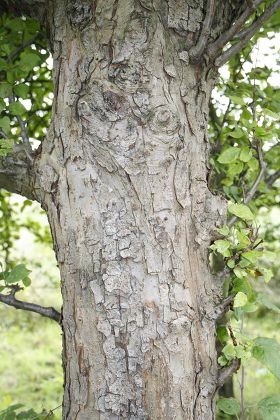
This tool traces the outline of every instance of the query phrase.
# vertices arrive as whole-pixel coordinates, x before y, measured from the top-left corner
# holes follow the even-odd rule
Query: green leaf
[[[246,294],[242,292],[238,292],[235,297],[233,307],[235,308],[242,307],[247,304],[248,299]]]
[[[247,295],[246,296],[250,298],[253,297],[252,290],[252,288],[250,284],[247,279],[248,278],[237,278],[235,279],[234,279],[232,292],[234,293],[241,292],[242,292]]]
[[[269,309],[270,309],[279,314],[280,314],[280,308],[277,306],[272,302],[270,300],[268,296],[264,294],[260,293],[257,296],[257,301]]]
[[[233,95],[228,95],[229,97],[232,101],[233,102],[236,104],[241,105],[245,105],[244,99],[242,97]]]
[[[247,245],[251,243],[250,239],[249,238],[245,232],[243,231],[237,231],[236,235],[237,235],[238,242],[239,242],[241,246],[242,244],[242,248]]]
[[[0,156],[6,156],[12,149],[14,144],[14,140],[12,139],[0,139]]]
[[[231,259],[227,261],[227,266],[230,268],[234,268],[235,265],[235,261],[232,259]]]
[[[251,266],[251,262],[250,261],[243,258],[241,258],[241,261],[240,259],[239,264],[240,268],[245,268],[249,266]]]
[[[0,98],[7,98],[11,96],[12,94],[12,85],[6,82],[1,82],[0,85]]]
[[[265,398],[258,402],[258,409],[263,420],[279,420],[280,418],[280,395],[273,395]]]
[[[20,62],[20,65],[27,71],[31,70],[35,67],[39,65],[41,61],[41,59],[37,54],[33,53],[25,53],[22,58]]]
[[[246,205],[240,204],[230,204],[228,208],[229,213],[230,213],[242,219],[243,220],[253,220],[254,218],[254,216],[251,211]]]
[[[14,87],[14,90],[15,94],[23,99],[29,98],[28,97],[30,87],[28,85],[24,84],[19,84]]]
[[[222,352],[224,355],[228,360],[232,360],[232,359],[236,358],[236,354],[235,347],[231,344],[227,344],[222,350]]]
[[[261,252],[256,250],[253,250],[242,253],[242,257],[246,258],[249,261],[253,264],[257,264],[256,263],[258,259],[261,255]]]
[[[228,170],[227,175],[227,176],[231,177],[235,177],[237,175],[241,173],[244,167],[244,166],[243,162],[238,161],[236,162],[231,164]]]
[[[211,245],[211,249],[215,250],[219,253],[226,257],[229,257],[230,255],[229,249],[231,244],[229,241],[223,240],[216,240],[212,246]]]
[[[251,149],[247,148],[242,148],[241,150],[239,159],[244,162],[246,163],[247,162],[252,158],[252,153]]]
[[[226,366],[228,363],[228,359],[223,355],[222,355],[218,357],[218,362],[220,366]]]
[[[220,228],[218,228],[216,229],[218,233],[219,233],[224,236],[228,236],[230,232],[230,230],[228,226],[226,225],[224,225]]]
[[[263,108],[264,111],[266,115],[271,116],[269,117],[276,119],[277,121],[280,117],[280,115],[279,114],[274,112],[267,108]]]
[[[5,116],[2,118],[0,118],[0,126],[5,132],[7,135],[10,131],[10,121],[9,117]]]
[[[264,278],[265,283],[268,283],[271,279],[273,277],[273,273],[271,269],[267,269],[263,268],[262,270]]]
[[[259,163],[257,159],[253,157],[247,162],[249,167],[254,171],[257,171],[259,166]]]
[[[234,162],[238,158],[240,151],[240,149],[236,147],[230,147],[228,148],[222,152],[218,159],[218,162],[222,164],[228,164]]]
[[[241,279],[247,276],[247,272],[239,267],[235,267],[233,271],[234,271],[234,273],[236,276],[237,277]]]
[[[235,399],[233,398],[222,398],[224,399],[219,399],[217,403],[218,408],[223,412],[230,415],[238,415],[241,409],[240,403]]]
[[[280,346],[276,340],[269,338],[259,337],[254,340],[254,344],[252,350],[253,357],[255,358],[264,365],[280,380]]]
[[[238,126],[235,130],[227,134],[231,137],[238,139],[242,137],[243,137],[244,133]]]
[[[0,99],[0,114],[6,107],[5,101],[1,98]]]
[[[242,307],[242,310],[247,313],[251,313],[255,312],[258,308],[258,306],[254,303],[250,302],[248,303]]]
[[[10,111],[14,114],[12,115],[23,115],[26,111],[26,109],[22,103],[18,101],[14,102],[12,102],[9,106]]]
[[[217,332],[217,336],[220,342],[222,343],[227,341],[229,337],[229,335],[226,327],[224,326],[218,326],[216,330]]]
[[[22,279],[22,281],[25,287],[26,287],[30,286],[31,282],[31,279],[28,277],[24,277],[26,278]]]
[[[16,283],[24,279],[28,276],[31,271],[26,268],[24,264],[19,264],[10,271],[5,279],[8,284],[12,283]]]

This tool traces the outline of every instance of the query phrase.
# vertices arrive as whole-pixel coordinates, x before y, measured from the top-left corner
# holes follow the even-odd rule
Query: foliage
[[[270,209],[279,203],[280,153],[280,88],[270,83],[273,75],[278,70],[271,70],[265,62],[261,65],[259,46],[263,38],[268,36],[271,29],[279,31],[280,24],[280,10],[266,25],[263,31],[257,34],[238,56],[233,57],[226,67],[226,80],[221,79],[214,94],[210,108],[211,121],[209,130],[212,147],[211,163],[212,167],[209,179],[209,185],[213,192],[222,193],[229,203],[228,210],[228,224],[217,229],[217,238],[210,247],[212,251],[211,260],[216,275],[223,279],[223,296],[232,298],[228,313],[217,328],[217,335],[222,347],[218,360],[221,367],[230,366],[235,358],[240,360],[242,370],[250,364],[253,357],[265,366],[279,379],[280,346],[275,339],[263,337],[247,337],[244,333],[244,319],[264,307],[279,315],[280,309],[266,292],[266,284],[278,274],[279,266],[275,255],[279,252],[279,244],[276,227],[265,223],[260,226],[258,215],[263,212],[263,208]],[[259,417],[266,419],[279,418],[279,409],[280,399],[279,395],[262,399],[257,406]],[[218,407],[220,412],[243,417],[238,401],[230,398],[219,400]],[[226,105],[220,106],[221,98],[227,98]],[[244,405],[244,394],[241,389],[241,398]],[[236,328],[231,327],[235,322]],[[215,264],[216,259],[220,264]]]
[[[42,139],[46,133],[46,129],[49,123],[52,99],[52,86],[50,70],[47,63],[49,56],[47,49],[46,38],[43,31],[37,22],[27,17],[11,17],[3,15],[0,18],[0,131],[0,155],[5,155],[10,151],[14,143],[19,141],[19,136],[23,142],[26,138]]]

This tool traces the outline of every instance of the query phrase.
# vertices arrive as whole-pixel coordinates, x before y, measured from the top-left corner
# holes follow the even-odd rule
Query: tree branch
[[[259,18],[254,21],[246,30],[242,31],[242,38],[240,35],[240,41],[234,45],[229,48],[218,57],[215,61],[215,66],[219,67],[226,63],[230,58],[241,51],[249,41],[261,27],[265,21],[269,19],[276,11],[280,6],[280,0],[276,0],[270,7],[266,7],[265,11],[259,17]]]
[[[215,309],[213,317],[214,320],[216,321],[223,317],[224,314],[228,311],[229,307],[234,299],[234,295],[230,295],[224,299]]]
[[[217,53],[231,40],[233,39],[234,35],[236,35],[242,28],[251,14],[254,12],[263,1],[264,0],[257,0],[248,5],[244,11],[234,23],[227,31],[220,35],[220,36],[217,40],[210,44],[208,50],[209,56],[212,60],[217,57]]]
[[[200,60],[205,50],[209,37],[215,13],[215,1],[217,0],[208,0],[207,5],[207,9],[200,36],[199,37],[197,44],[190,49],[189,54],[190,60],[192,63],[196,62]]]
[[[267,186],[272,186],[275,181],[279,178],[280,178],[280,169],[276,171],[271,175],[265,179],[265,182]]]
[[[46,0],[1,0],[0,5],[0,15],[5,13],[9,13],[16,16],[20,16],[25,15],[30,16],[39,21],[42,22],[44,21],[46,12]]]
[[[20,309],[37,313],[45,317],[47,317],[54,320],[59,323],[61,322],[61,314],[53,308],[51,307],[45,307],[35,304],[29,302],[21,301],[17,299],[16,299],[15,295],[21,288],[18,286],[14,286],[11,292],[7,295],[0,293],[0,302],[4,303],[17,309]]]
[[[239,370],[241,363],[240,359],[234,359],[231,365],[227,367],[221,369],[218,376],[217,385],[217,389],[223,386],[228,379],[235,373]]]
[[[0,188],[3,188],[10,192],[22,195],[30,199],[39,201],[39,198],[36,193],[36,177],[34,165],[29,159],[35,160],[36,152],[31,152],[26,149],[24,144],[19,144],[14,146],[13,151],[4,157],[0,157]]]

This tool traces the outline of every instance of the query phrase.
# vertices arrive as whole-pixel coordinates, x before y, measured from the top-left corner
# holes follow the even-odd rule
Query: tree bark
[[[37,179],[41,189],[41,201],[48,214],[62,278],[65,389],[63,407],[63,419],[190,419],[209,420],[214,418],[214,400],[218,378],[215,344],[215,306],[219,300],[219,290],[209,271],[208,248],[215,227],[225,220],[225,203],[209,191],[207,183],[209,145],[207,135],[208,104],[216,73],[203,61],[190,65],[187,51],[198,41],[207,2],[175,0],[150,2],[146,0],[70,1],[52,2],[47,13],[54,59],[55,94],[52,124],[40,156],[36,157]],[[212,32],[213,37],[227,27],[232,17],[231,2],[220,2]]]

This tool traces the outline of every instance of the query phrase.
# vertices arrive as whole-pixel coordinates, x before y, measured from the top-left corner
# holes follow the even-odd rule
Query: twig
[[[33,44],[36,39],[39,35],[40,33],[38,32],[35,36],[28,40],[24,42],[14,51],[9,55],[8,60],[11,61],[15,59],[18,55],[21,52],[27,47]]]
[[[280,169],[276,171],[271,175],[265,179],[265,182],[267,186],[271,186],[279,177],[280,179]]]
[[[248,204],[252,199],[256,193],[260,183],[263,179],[265,174],[266,168],[266,164],[264,161],[263,157],[262,148],[259,140],[257,138],[257,145],[258,157],[260,168],[257,178],[255,180],[253,185],[248,193],[245,197],[243,201],[244,204]],[[233,216],[229,221],[227,225],[230,227],[234,225],[234,223],[238,220],[238,216]]]
[[[219,37],[216,41],[209,45],[208,51],[210,59],[214,59],[217,57],[218,53],[228,42],[232,40],[235,35],[240,31],[246,22],[249,16],[256,10],[263,0],[257,0],[251,3],[244,11],[230,28]]]
[[[280,0],[276,0],[271,6],[266,8],[265,10],[254,23],[251,24],[246,30],[242,31],[242,37],[240,37],[240,41],[234,45],[229,48],[218,57],[215,61],[215,66],[219,67],[226,63],[230,58],[242,50],[248,42],[262,26],[264,22],[270,18],[280,6]]]
[[[233,332],[233,330],[230,324],[229,323],[228,328],[232,342],[235,347],[238,345],[236,338]]]
[[[29,138],[27,132],[25,123],[19,115],[17,115],[15,116],[20,126],[21,130],[21,135],[23,143],[25,146],[25,148],[24,149],[27,156],[30,161],[33,162],[33,159],[31,155],[32,153],[32,149]],[[14,103],[15,101],[15,100],[14,96],[9,97],[9,102]]]
[[[220,148],[221,144],[221,135],[230,109],[232,103],[231,98],[228,103],[227,108],[223,116],[223,121],[222,119],[221,125],[219,130],[217,130],[217,137],[215,143],[214,143],[212,151],[214,152],[218,152]]]
[[[215,308],[214,317],[213,317],[216,321],[223,317],[223,316],[228,310],[228,309],[234,298],[234,295],[230,295],[226,298]]]
[[[4,303],[17,309],[20,309],[37,313],[45,317],[51,318],[52,319],[59,323],[60,323],[61,319],[61,314],[53,308],[51,307],[45,307],[35,304],[29,302],[21,301],[17,299],[16,300],[15,294],[21,289],[18,285],[14,285],[16,286],[13,286],[11,292],[7,295],[0,293],[0,302]]]
[[[190,49],[189,54],[190,60],[192,63],[196,62],[200,60],[205,50],[209,37],[215,13],[215,0],[208,0],[207,5],[207,9],[201,32],[198,40],[197,44]]]
[[[241,381],[240,388],[241,406],[241,420],[244,420],[245,418],[245,397],[244,393],[245,385],[245,369],[243,365],[241,368]],[[244,321],[244,315],[243,313],[241,319],[240,331],[241,335],[243,333]]]
[[[260,166],[260,170],[258,175],[252,187],[249,192],[246,196],[244,200],[244,204],[248,204],[252,199],[256,192],[258,187],[264,176],[266,169],[266,164],[264,161],[262,150],[262,148],[259,140],[257,140],[258,159],[259,161]]]
[[[32,420],[36,420],[40,418],[43,414],[45,419],[48,417],[51,417],[52,416],[54,411],[63,406],[62,405],[61,403],[60,405],[50,410],[49,411],[46,415],[46,412],[44,411],[37,416],[32,418]]]
[[[221,369],[218,376],[217,387],[218,388],[222,387],[227,380],[228,379],[235,373],[238,371],[241,365],[241,360],[239,359],[234,359],[231,365],[227,367]],[[232,329],[231,325],[228,325],[228,330],[234,346],[238,345],[237,341]]]

